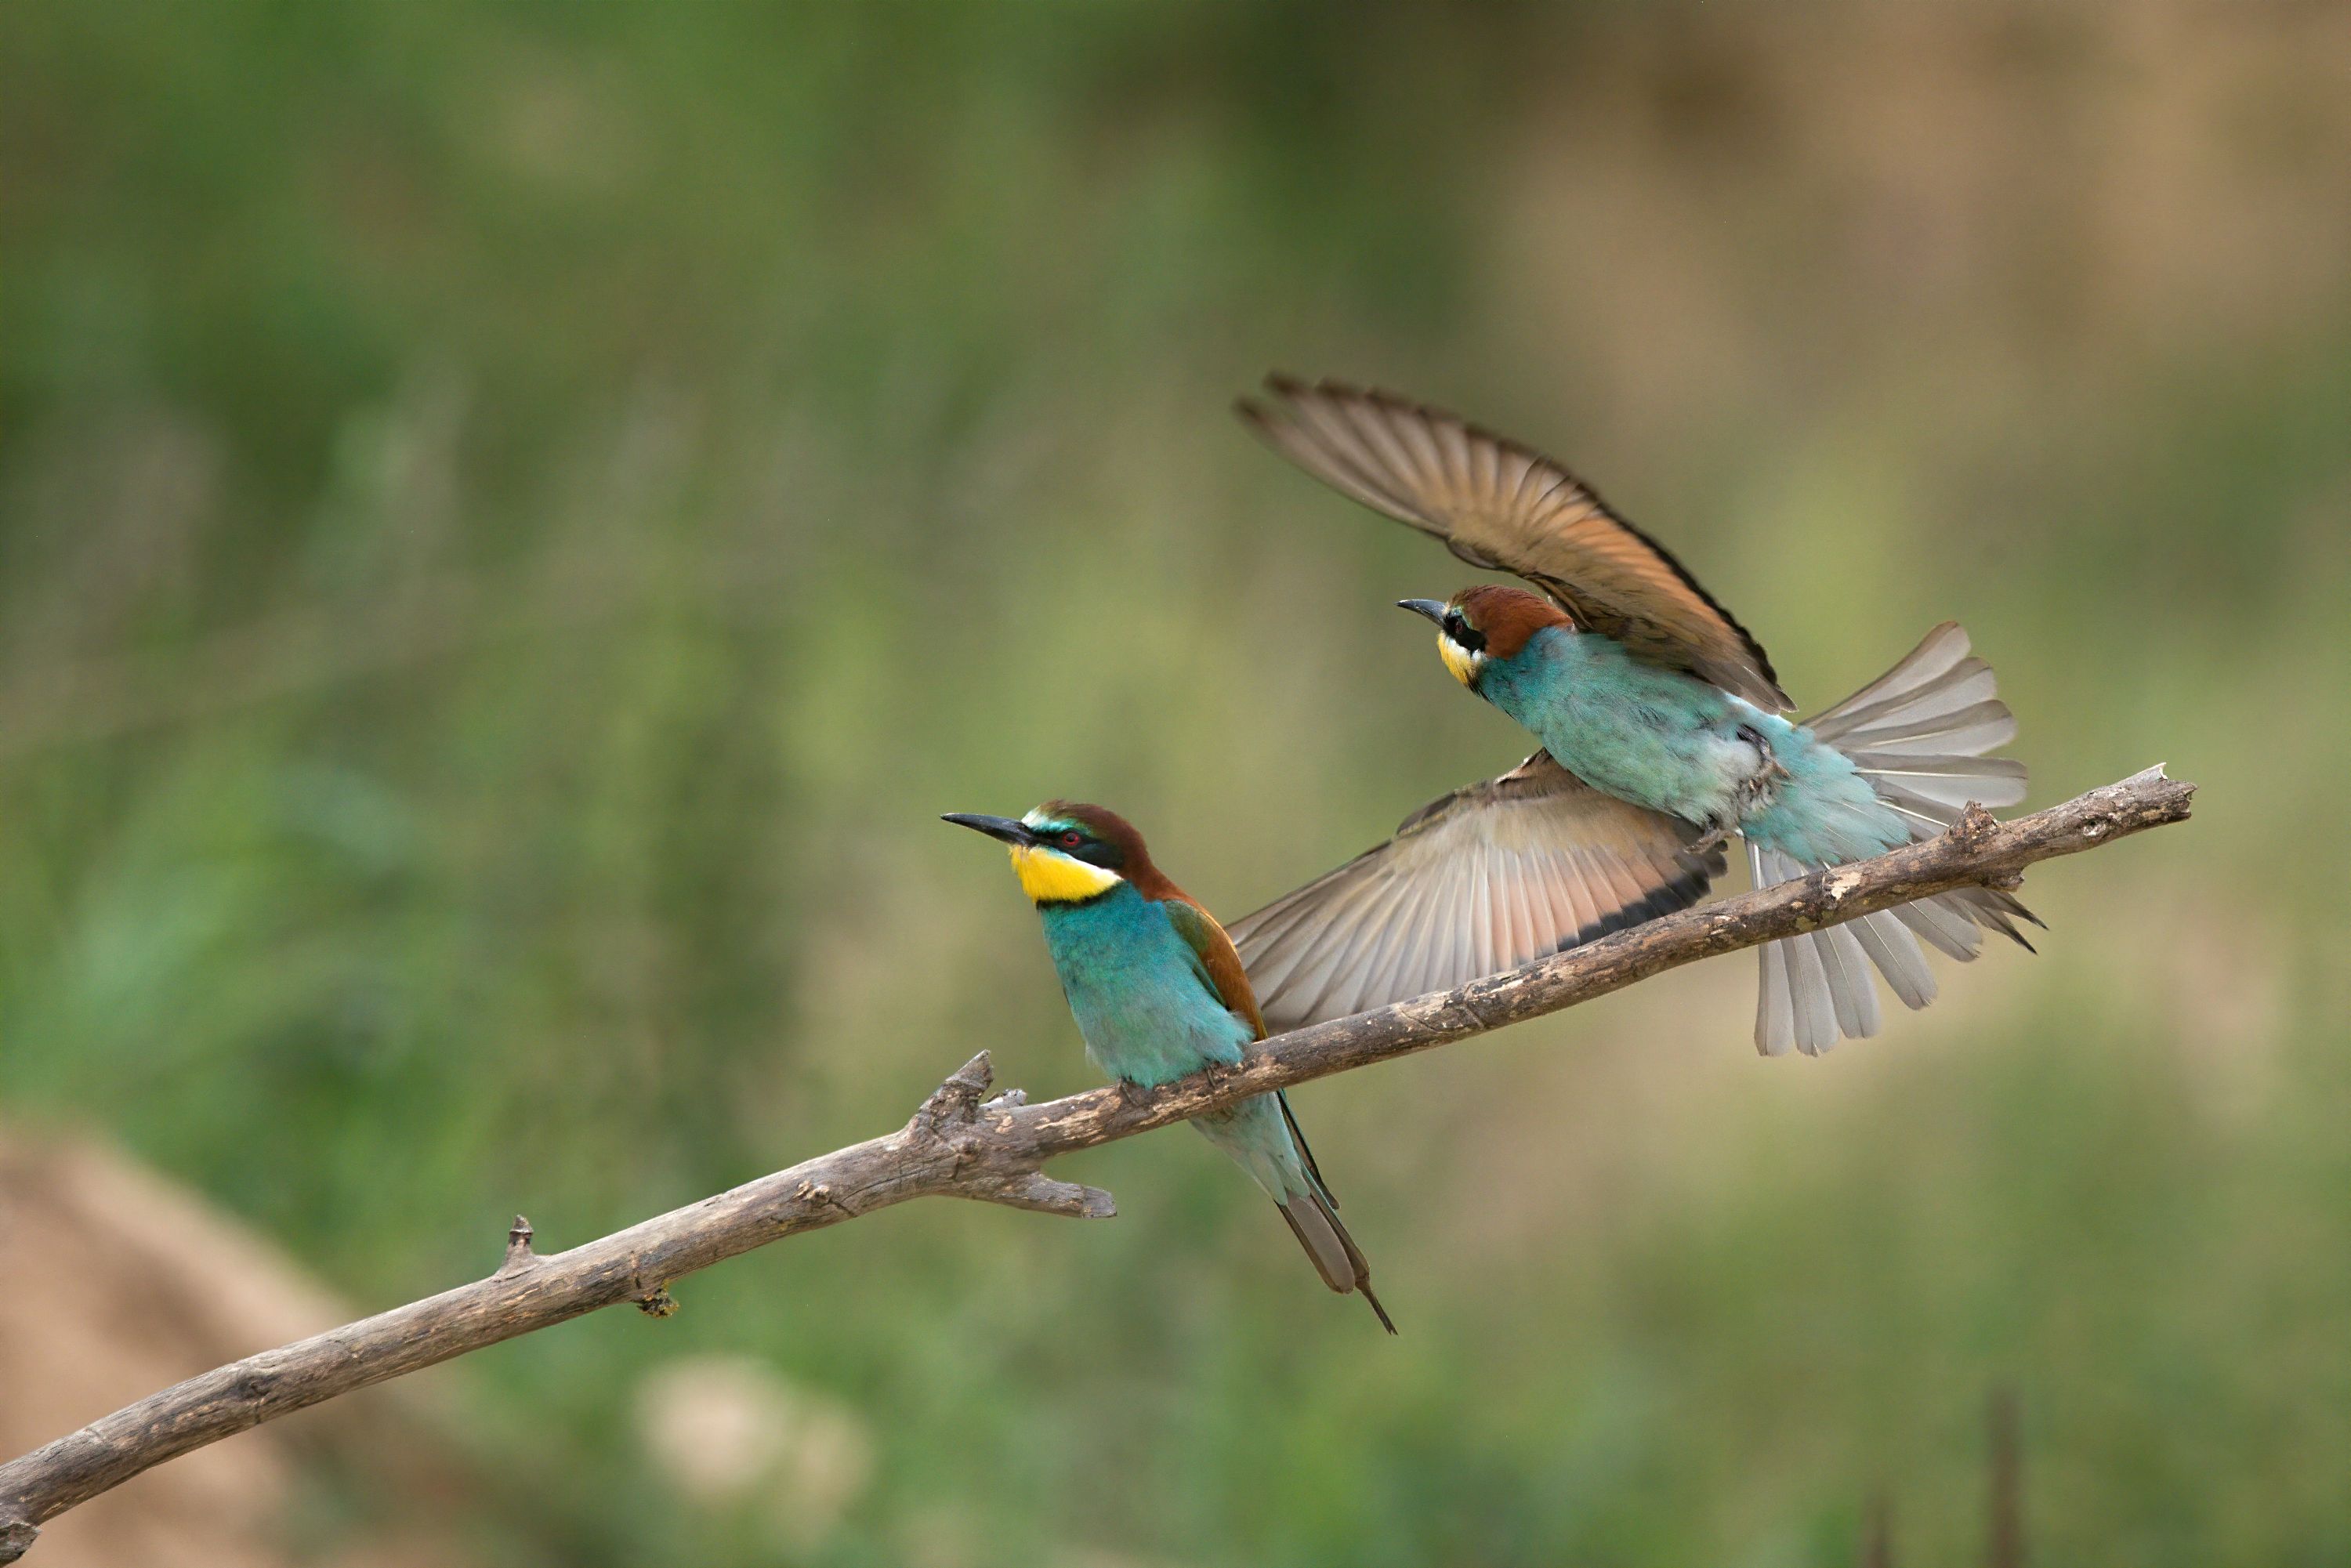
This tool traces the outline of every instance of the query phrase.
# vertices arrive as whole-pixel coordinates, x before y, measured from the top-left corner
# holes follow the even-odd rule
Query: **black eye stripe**
[[[1097,837],[1082,828],[1062,827],[1047,831],[1044,841],[1053,850],[1072,859],[1113,871],[1121,870],[1125,857],[1123,851],[1115,843]]]
[[[1471,627],[1458,611],[1448,612],[1442,628],[1449,638],[1467,650],[1474,652],[1481,650],[1487,645],[1483,633]]]

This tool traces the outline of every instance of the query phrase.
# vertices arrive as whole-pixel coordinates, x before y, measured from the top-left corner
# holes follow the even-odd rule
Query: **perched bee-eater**
[[[1236,924],[1233,934],[1269,1017],[1284,1028],[1466,982],[1698,900],[1723,867],[1719,845],[1740,834],[1758,888],[1941,832],[1970,802],[2010,806],[2024,796],[2024,767],[1984,754],[2013,738],[2016,724],[1957,623],[1939,625],[1884,676],[1816,717],[1799,724],[1761,646],[1669,555],[1556,463],[1443,413],[1330,382],[1311,387],[1276,376],[1266,402],[1241,402],[1241,416],[1281,454],[1356,500],[1437,538],[1465,562],[1517,575],[1541,592],[1492,584],[1401,604],[1437,623],[1439,654],[1455,678],[1531,732],[1544,748],[1510,774],[1444,798],[1406,821],[1391,841]],[[2038,920],[2005,893],[1970,887],[1763,946],[1756,1042],[1766,1054],[1818,1051],[1880,1027],[1872,964],[1908,1007],[1923,1008],[1937,992],[1917,938],[1964,962],[1991,928],[2029,946],[2014,923]]]
[[[1209,1068],[1236,1066],[1267,1030],[1239,957],[1223,927],[1155,865],[1137,830],[1102,806],[1056,801],[1039,806],[1019,821],[959,812],[944,818],[1006,842],[1021,886],[1040,913],[1050,954],[1092,1062],[1118,1082],[1150,1089]],[[1360,1292],[1390,1333],[1396,1330],[1371,1287],[1368,1265],[1345,1228],[1284,1094],[1275,1092],[1195,1119],[1191,1124],[1233,1159],[1269,1194],[1331,1291]]]

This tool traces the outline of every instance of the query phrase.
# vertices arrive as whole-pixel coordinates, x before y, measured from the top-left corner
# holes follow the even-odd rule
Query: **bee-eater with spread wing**
[[[1138,831],[1120,816],[1098,806],[1051,800],[1018,820],[956,812],[944,818],[1006,842],[1021,886],[1040,913],[1049,952],[1092,1062],[1117,1081],[1149,1089],[1212,1067],[1236,1067],[1266,1030],[1239,957],[1222,926],[1155,865]],[[1390,1333],[1396,1330],[1371,1288],[1368,1265],[1345,1228],[1284,1095],[1277,1091],[1194,1119],[1192,1124],[1233,1159],[1270,1195],[1331,1291],[1361,1293]]]
[[[1241,402],[1241,416],[1279,452],[1356,500],[1441,539],[1463,561],[1518,576],[1541,591],[1486,584],[1443,601],[1403,601],[1438,625],[1440,655],[1456,678],[1531,731],[1545,748],[1509,775],[1448,796],[1405,821],[1395,839],[1235,925],[1233,935],[1269,1017],[1284,1028],[1451,987],[1697,901],[1724,867],[1719,846],[1739,833],[1758,887],[1938,834],[1970,802],[2010,806],[2024,796],[2024,767],[1984,754],[2013,738],[2016,724],[1957,623],[1939,625],[1884,676],[1805,723],[1783,716],[1792,706],[1759,643],[1670,556],[1556,463],[1444,413],[1327,381],[1312,387],[1275,376],[1266,402]],[[1818,1051],[1880,1027],[1872,964],[1913,1009],[1937,994],[1918,938],[1964,962],[1991,928],[2028,946],[2014,923],[2037,919],[2005,893],[1970,887],[1763,946],[1756,1041],[1765,1054]]]

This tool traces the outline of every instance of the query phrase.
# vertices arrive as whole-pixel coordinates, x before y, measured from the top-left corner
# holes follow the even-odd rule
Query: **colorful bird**
[[[950,813],[944,819],[1005,841],[1020,884],[1040,913],[1049,951],[1092,1062],[1118,1082],[1150,1089],[1204,1070],[1236,1066],[1266,1030],[1239,957],[1222,926],[1155,865],[1137,830],[1102,806],[1054,801],[1038,807],[1019,821],[977,814]],[[1360,1292],[1391,1334],[1395,1328],[1371,1287],[1368,1265],[1343,1224],[1284,1094],[1275,1092],[1194,1119],[1192,1124],[1233,1159],[1269,1194],[1331,1291]]]
[[[1243,419],[1282,455],[1355,499],[1436,537],[1470,565],[1515,574],[1541,591],[1476,586],[1446,601],[1402,601],[1437,624],[1439,653],[1456,678],[1531,731],[1544,748],[1510,774],[1447,797],[1406,820],[1394,840],[1236,924],[1232,933],[1270,1019],[1288,1028],[1457,985],[1697,901],[1724,867],[1719,846],[1737,832],[1759,887],[1939,833],[1970,803],[2012,805],[2025,793],[2023,765],[1984,754],[2013,738],[2016,724],[1960,627],[1947,622],[1870,686],[1800,725],[1761,646],[1678,563],[1555,462],[1441,412],[1327,381],[1312,387],[1275,376],[1268,402],[1241,402]],[[1872,965],[1913,1009],[1937,994],[1918,939],[1962,961],[1975,957],[1985,928],[2028,945],[2015,923],[2039,921],[2007,894],[1970,887],[1763,946],[1756,1041],[1765,1054],[1818,1051],[1880,1027]]]

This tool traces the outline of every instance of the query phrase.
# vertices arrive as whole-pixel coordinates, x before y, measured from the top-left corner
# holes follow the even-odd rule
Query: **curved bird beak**
[[[1009,844],[1022,846],[1032,845],[1037,841],[1035,834],[1023,822],[1000,817],[968,813],[948,813],[942,816],[943,821],[968,828]]]
[[[1444,601],[1426,599],[1411,599],[1397,601],[1397,607],[1415,612],[1441,626],[1446,615],[1447,607]]]

